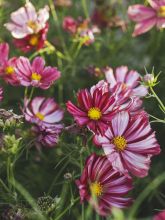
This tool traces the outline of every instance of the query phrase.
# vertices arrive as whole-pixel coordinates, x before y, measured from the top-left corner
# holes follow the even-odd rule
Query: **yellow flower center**
[[[99,108],[95,107],[94,108],[90,108],[88,112],[88,117],[93,120],[99,120],[101,118],[102,114]]]
[[[116,136],[118,137],[113,138],[112,142],[115,146],[117,150],[122,151],[126,148],[127,142],[125,138],[121,136]]]
[[[102,195],[103,191],[103,186],[98,182],[93,182],[95,183],[91,183],[90,186],[90,190],[92,194],[92,195],[97,196],[97,197]]]
[[[30,27],[35,33],[37,31],[38,25],[35,21],[34,21],[31,20],[27,22],[27,26]]]
[[[39,112],[36,114],[36,117],[40,119],[42,122],[44,119],[44,115]]]
[[[161,6],[158,11],[158,16],[161,17],[165,17],[165,6]]]
[[[42,77],[41,76],[40,74],[36,73],[32,73],[31,78],[31,79],[36,81],[40,81]]]
[[[39,36],[37,35],[32,35],[29,40],[29,44],[32,46],[37,46],[39,42]]]
[[[5,73],[9,75],[13,74],[14,72],[14,68],[11,66],[9,66],[5,68]]]

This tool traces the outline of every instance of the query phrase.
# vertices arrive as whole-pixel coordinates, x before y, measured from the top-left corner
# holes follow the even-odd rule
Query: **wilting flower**
[[[27,35],[36,34],[44,28],[45,28],[47,20],[49,19],[49,10],[48,6],[44,6],[46,7],[42,9],[40,9],[37,13],[36,10],[30,1],[27,1],[24,7],[19,8],[18,10],[12,13],[11,14],[11,22],[6,24],[5,25],[5,26],[11,33],[13,37],[17,39],[21,39],[27,37]]]
[[[116,111],[117,110],[112,108],[114,108],[115,100],[113,96],[111,96],[109,92],[105,92],[104,87],[100,87],[100,89],[98,85],[96,87],[92,87],[90,91],[86,89],[80,91],[77,95],[78,102],[79,106],[78,107],[73,104],[71,103],[73,102],[68,101],[67,105],[67,109],[73,116],[79,126],[83,126],[85,125],[92,131],[98,133],[104,134],[104,133],[108,126],[108,124],[114,115]]]
[[[29,59],[24,57],[20,57],[17,61],[17,70],[16,68],[17,75],[20,81],[20,84],[24,86],[31,86],[38,87],[42,89],[48,89],[52,84],[52,83],[60,77],[60,72],[56,69],[58,68],[47,66],[49,67],[43,67],[45,66],[45,62],[43,58],[39,57],[36,57],[30,65],[30,63]]]
[[[68,16],[64,18],[63,23],[63,29],[67,32],[72,33],[70,34],[75,34],[77,30],[77,26],[78,24],[76,20],[70,16]]]
[[[148,0],[149,3],[151,7],[147,7],[143,5],[138,4],[130,6],[129,5],[128,11],[128,15],[130,19],[137,23],[134,30],[133,35],[134,37],[138,35],[142,34],[148,31],[155,26],[160,29],[163,28],[165,28],[165,1],[161,0]]]
[[[20,84],[20,83],[16,74],[15,70],[16,66],[16,62],[17,58],[15,57],[14,57],[10,59],[9,58],[9,45],[6,43],[1,43],[0,46],[0,76],[8,83],[14,86],[16,86]]]
[[[80,198],[82,202],[86,200],[90,203],[99,214],[105,216],[111,213],[111,209],[114,207],[121,208],[125,208],[129,206],[133,201],[129,198],[124,197],[132,188],[132,180],[121,174],[113,169],[110,162],[107,160],[106,156],[97,156],[96,154],[92,154],[87,160],[82,174],[80,180],[77,180],[76,183],[79,189]]]
[[[165,218],[165,210],[161,212],[154,216],[153,220],[164,220]]]
[[[59,107],[53,98],[37,97],[36,96],[33,100],[29,101],[30,100],[25,100],[24,105],[23,111],[26,121],[37,124],[39,126],[40,126],[48,128],[58,125],[56,124],[61,121],[63,119],[64,111],[61,109]]]
[[[127,66],[123,66],[116,68],[115,74],[112,68],[108,67],[104,70],[107,81],[110,85],[110,87],[111,91],[112,91],[114,87],[115,87],[117,83],[121,83],[123,87],[123,89],[128,88],[126,89],[131,90],[131,96],[135,96],[142,97],[146,95],[147,95],[148,92],[146,87],[144,85],[140,85],[141,79],[140,75],[137,71],[133,70],[131,70],[129,71]]]
[[[44,47],[45,46],[45,42],[47,38],[47,34],[49,25],[47,23],[44,29],[43,27],[42,31],[41,29],[37,34],[32,34],[25,37],[21,39],[14,39],[14,45],[18,48],[22,50],[24,52],[28,52],[32,50],[38,50]]]
[[[41,145],[48,147],[53,147],[57,144],[59,140],[59,136],[63,128],[63,125],[61,124],[57,124],[57,125],[50,127],[46,128],[41,126],[38,126],[36,125],[32,127],[32,131],[37,138],[36,142],[39,144],[43,144]]]
[[[129,172],[136,176],[141,177],[145,177],[148,173],[149,168],[150,164],[150,158],[154,155],[160,154],[160,148],[155,137],[155,132],[152,131],[149,123],[147,119],[142,115],[138,115],[131,117],[129,113],[123,111],[115,115],[111,122],[107,131],[105,132],[104,137],[100,135],[95,135],[94,139],[94,143],[103,147],[104,151],[115,170],[119,171],[126,174]]]

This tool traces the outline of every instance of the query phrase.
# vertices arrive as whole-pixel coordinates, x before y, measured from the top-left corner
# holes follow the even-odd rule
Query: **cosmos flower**
[[[17,58],[15,57],[14,57],[10,59],[9,58],[9,45],[6,43],[1,43],[0,46],[0,75],[5,81],[6,82],[14,86],[16,86],[20,84],[20,83],[16,74],[15,68],[16,66],[16,62]]]
[[[59,140],[59,136],[63,128],[63,125],[62,124],[59,124],[55,125],[55,126],[46,128],[41,126],[40,127],[36,125],[32,127],[32,131],[33,133],[37,138],[36,142],[39,144],[40,144],[46,147],[53,147],[57,144]]]
[[[23,111],[25,118],[26,121],[37,124],[38,126],[42,126],[43,127],[48,128],[56,126],[63,118],[64,112],[62,109],[60,109],[56,102],[55,102],[53,98],[37,97],[36,97],[30,101],[29,100],[25,100],[24,102],[24,106]]]
[[[132,189],[132,180],[121,174],[113,169],[110,162],[107,160],[106,156],[98,156],[95,154],[91,154],[88,158],[85,164],[85,166],[81,176],[79,180],[76,180],[76,183],[79,189],[80,198],[83,203],[85,199],[90,203],[99,214],[105,216],[111,213],[111,209],[114,207],[119,208],[125,208],[129,206],[132,202],[131,198],[126,198],[127,193]]]
[[[162,211],[158,213],[158,214],[154,216],[153,220],[164,220],[165,218],[165,210]]]
[[[94,132],[95,133],[99,133],[104,134],[108,126],[108,124],[116,112],[116,108],[115,110],[113,109],[115,101],[114,97],[109,94],[111,93],[102,91],[101,87],[96,88],[92,87],[93,88],[89,91],[86,89],[79,91],[77,95],[78,105],[78,107],[76,106],[70,101],[67,102],[67,109],[73,116],[79,126],[83,126],[86,125],[88,129]]]
[[[17,65],[16,72],[18,77],[20,81],[20,84],[24,86],[31,86],[38,87],[42,89],[48,89],[52,84],[52,83],[60,77],[60,72],[56,69],[58,68],[47,66],[49,67],[43,67],[45,66],[45,62],[43,58],[39,57],[36,57],[30,65],[30,63],[29,59],[24,57],[20,57],[17,61],[16,67]]]
[[[26,37],[29,35],[36,34],[44,28],[45,28],[47,21],[49,18],[49,10],[48,6],[44,6],[46,7],[42,9],[40,9],[37,13],[35,8],[30,1],[27,1],[24,7],[19,8],[17,11],[11,13],[11,22],[6,24],[5,25],[5,26],[11,33],[13,37],[17,39],[21,39]]]
[[[129,113],[124,111],[115,115],[110,124],[108,129],[105,133],[104,137],[100,135],[95,135],[94,139],[94,143],[103,147],[104,152],[111,163],[115,170],[119,171],[122,173],[126,174],[129,172],[138,177],[143,177],[147,176],[150,165],[150,158],[154,155],[160,154],[160,148],[155,137],[155,132],[153,132],[149,123],[143,115],[136,115],[135,117],[131,117]]]
[[[73,34],[75,34],[77,30],[77,26],[78,24],[76,20],[70,16],[66,16],[63,21],[63,29],[67,32]]]
[[[31,51],[32,50],[39,50],[45,46],[45,43],[47,38],[47,34],[49,26],[47,23],[46,26],[36,34],[32,34],[28,35],[25,37],[21,39],[14,39],[14,45],[21,50],[26,53],[27,52]]]
[[[135,26],[135,28],[133,34],[134,37],[144,33],[148,31],[154,27],[155,26],[160,29],[163,28],[165,28],[165,1],[163,0],[148,0],[150,6],[147,7],[143,5],[138,4],[130,6],[129,5],[128,11],[128,15],[131,20],[137,23]]]
[[[112,91],[114,87],[115,87],[117,83],[121,83],[123,85],[123,89],[125,89],[126,88],[131,90],[131,94],[129,95],[134,96],[142,97],[146,95],[147,95],[148,92],[146,87],[145,86],[140,84],[141,80],[140,74],[136,71],[135,70],[131,70],[129,71],[127,66],[123,66],[116,68],[115,74],[112,68],[108,67],[104,70],[107,82],[111,85],[110,86],[111,91]]]
[[[82,30],[79,34],[80,40],[81,40],[83,45],[88,46],[94,42],[95,40],[94,34],[92,30],[93,29],[89,29],[85,30]]]

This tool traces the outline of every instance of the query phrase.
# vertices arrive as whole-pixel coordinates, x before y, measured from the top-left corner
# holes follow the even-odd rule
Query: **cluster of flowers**
[[[131,175],[141,178],[147,176],[150,165],[151,157],[160,153],[160,148],[155,137],[155,132],[152,131],[147,114],[142,108],[142,98],[148,93],[147,89],[148,88],[141,84],[141,77],[139,73],[133,70],[129,71],[127,66],[121,66],[116,69],[115,74],[112,68],[108,67],[104,69],[106,80],[101,80],[97,85],[93,86],[90,90],[86,89],[79,91],[77,95],[78,105],[77,107],[70,101],[68,101],[67,106],[68,111],[72,114],[75,120],[79,126],[86,126],[93,134],[93,142],[97,147],[101,147],[104,151],[104,156],[99,156],[94,153],[87,160],[81,178],[76,182],[79,189],[80,195],[82,201],[86,200],[90,202],[98,213],[102,215],[106,215],[110,213],[112,207],[124,208],[131,204],[132,199],[123,197],[132,189],[132,182]]]

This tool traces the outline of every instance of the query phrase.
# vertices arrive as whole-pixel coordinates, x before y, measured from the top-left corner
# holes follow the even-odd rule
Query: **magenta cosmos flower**
[[[138,177],[143,177],[147,176],[150,164],[150,158],[154,155],[160,154],[160,148],[155,137],[155,132],[152,131],[149,123],[147,119],[142,115],[136,115],[135,117],[131,117],[129,113],[124,111],[117,114],[112,120],[107,131],[105,133],[104,137],[100,135],[95,135],[94,140],[94,144],[102,146],[104,151],[108,158],[114,168],[122,173],[126,174],[129,172]]]
[[[134,30],[133,35],[134,37],[138,35],[142,34],[148,31],[155,26],[160,29],[163,28],[165,28],[165,1],[163,0],[148,0],[149,3],[151,7],[147,7],[143,5],[138,4],[136,5],[129,6],[128,11],[128,15],[130,19],[137,23]]]
[[[153,219],[154,220],[165,220],[165,210],[161,212],[156,215],[155,216]]]
[[[30,63],[29,59],[24,57],[20,57],[17,61],[17,65],[16,72],[18,77],[20,81],[20,84],[24,86],[31,86],[38,87],[42,89],[48,89],[52,84],[52,83],[60,77],[60,72],[56,69],[58,68],[47,66],[49,67],[43,67],[45,66],[45,62],[43,58],[39,57],[36,57],[30,65]]]
[[[63,119],[64,111],[61,109],[59,107],[55,101],[51,98],[40,97],[35,97],[32,101],[26,100],[25,99],[23,112],[26,120],[32,123],[34,123],[38,125],[39,126],[41,126],[49,128],[56,125],[59,122]]]
[[[6,43],[1,43],[0,46],[0,76],[8,83],[14,86],[16,86],[20,84],[20,83],[16,74],[15,70],[16,66],[16,62],[17,58],[15,57],[14,57],[10,59],[9,58],[9,45]]]
[[[108,126],[108,124],[114,115],[117,109],[115,107],[114,109],[115,100],[113,96],[111,96],[109,92],[105,92],[105,90],[104,86],[99,88],[98,83],[96,86],[92,87],[90,91],[86,89],[82,90],[77,94],[78,106],[78,107],[73,104],[69,100],[67,103],[67,109],[73,116],[79,126],[83,126],[86,125],[89,129],[95,133],[99,133],[104,134]]]
[[[122,66],[117,68],[114,74],[113,69],[108,67],[104,70],[107,81],[110,85],[110,90],[113,91],[113,88],[119,83],[123,85],[123,89],[127,88],[128,90],[132,90],[131,91],[130,95],[133,96],[143,97],[143,96],[147,95],[148,92],[146,87],[140,84],[140,83],[142,80],[140,75],[137,71],[133,70],[131,70],[129,71],[127,66]]]
[[[66,16],[63,21],[63,29],[67,32],[73,34],[75,34],[77,31],[78,22],[73,18],[70,16]]]
[[[21,39],[26,37],[29,35],[36,34],[40,31],[45,28],[47,21],[49,18],[49,10],[48,6],[44,6],[46,7],[42,9],[40,9],[37,13],[35,8],[30,1],[27,1],[24,7],[19,8],[18,10],[12,13],[11,14],[11,22],[4,25],[11,33],[13,37],[17,39]]]
[[[36,143],[39,144],[40,144],[46,147],[53,147],[57,144],[59,140],[59,136],[63,128],[63,125],[61,124],[57,124],[57,125],[50,127],[47,128],[40,126],[41,127],[37,126],[38,125],[32,127],[32,131],[36,137],[37,138]]]
[[[84,169],[80,179],[76,181],[77,187],[78,185],[80,197],[82,203],[85,199],[90,203],[99,214],[105,216],[111,213],[111,209],[114,207],[119,208],[125,208],[129,206],[133,201],[129,198],[125,197],[128,192],[132,189],[132,180],[121,174],[113,169],[110,163],[105,156],[98,156],[95,154],[91,154],[86,161]]]

